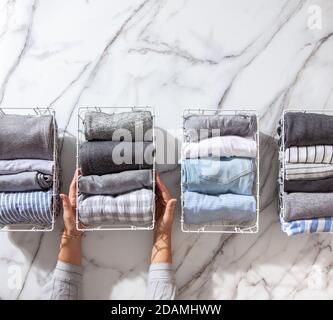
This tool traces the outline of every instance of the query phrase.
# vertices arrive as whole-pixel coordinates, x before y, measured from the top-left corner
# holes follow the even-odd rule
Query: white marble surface
[[[232,0],[57,0],[24,1],[0,0],[0,103],[2,107],[52,107],[56,110],[58,122],[63,138],[62,158],[63,174],[63,190],[67,189],[75,164],[75,149],[76,109],[78,105],[122,106],[137,105],[155,105],[157,126],[167,129],[180,128],[182,109],[186,106],[229,109],[251,108],[259,111],[261,131],[269,136],[262,139],[261,162],[261,208],[260,231],[257,235],[182,234],[180,230],[180,212],[178,207],[174,229],[174,262],[180,299],[258,299],[333,298],[333,270],[332,235],[324,234],[289,238],[280,231],[277,213],[276,189],[277,149],[272,139],[283,108],[298,108],[333,109],[333,1],[329,0]],[[152,235],[150,232],[95,232],[86,235],[83,242],[84,266],[84,298],[105,299],[144,298]],[[56,261],[61,223],[58,218],[56,231],[52,233],[0,233],[0,299],[34,299],[40,297],[42,287],[48,279]],[[172,167],[166,167],[169,172],[163,174],[175,196],[179,197],[179,170]],[[310,8],[313,4],[322,9],[322,29],[309,28]],[[19,269],[21,273],[22,285],[12,279]]]

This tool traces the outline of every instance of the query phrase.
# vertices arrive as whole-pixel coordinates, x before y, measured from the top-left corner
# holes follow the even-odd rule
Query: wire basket
[[[279,175],[278,179],[279,189],[279,212],[280,220],[283,224],[284,218],[284,192],[285,170],[285,163],[286,165],[285,158],[285,121],[284,121],[286,113],[314,113],[328,115],[333,115],[333,110],[317,110],[291,109],[289,110],[283,110],[282,115],[280,122],[281,131],[280,135],[279,156]],[[333,231],[317,231],[314,233],[333,233]]]
[[[256,181],[254,185],[256,200],[256,218],[253,224],[248,226],[230,225],[223,224],[219,221],[196,225],[198,224],[186,224],[184,218],[184,186],[182,181],[181,184],[181,200],[182,204],[181,219],[181,226],[182,232],[191,233],[257,233],[259,230],[259,193],[260,189],[259,164],[259,131],[258,114],[256,111],[248,110],[225,110],[193,109],[184,109],[183,116],[183,144],[185,141],[185,116],[190,115],[217,115],[232,116],[236,115],[255,116],[257,123],[257,130],[254,136],[257,146],[257,154],[255,159],[256,175]],[[181,170],[182,177],[183,175],[183,167]]]
[[[42,108],[37,107],[33,108],[0,108],[0,114],[5,115],[11,114],[36,116],[51,115],[53,120],[54,135],[53,146],[53,176],[52,199],[52,220],[51,225],[25,224],[13,224],[7,225],[0,227],[0,231],[13,232],[46,232],[53,231],[56,217],[59,211],[59,192],[60,182],[59,178],[60,174],[60,165],[58,149],[58,133],[56,120],[55,115],[55,111],[50,108]]]
[[[79,169],[79,150],[82,143],[86,141],[84,133],[84,114],[89,111],[103,112],[105,113],[114,114],[122,112],[139,111],[149,111],[152,116],[152,141],[154,150],[156,150],[155,127],[155,119],[154,108],[149,106],[143,107],[86,107],[78,107],[78,121],[77,144],[76,165]],[[109,230],[119,231],[122,230],[153,230],[155,223],[155,198],[156,178],[155,180],[156,172],[156,152],[154,152],[153,159],[153,167],[152,171],[153,181],[153,196],[152,203],[153,213],[151,222],[147,223],[147,226],[138,226],[134,224],[110,224],[100,223],[92,224],[88,226],[83,226],[80,222],[79,216],[78,201],[79,192],[78,183],[78,178],[76,181],[77,196],[76,217],[76,226],[77,230],[86,231]]]

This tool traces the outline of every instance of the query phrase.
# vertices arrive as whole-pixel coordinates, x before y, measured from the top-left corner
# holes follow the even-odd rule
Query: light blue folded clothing
[[[241,227],[250,225],[255,223],[256,219],[256,200],[254,196],[227,194],[217,195],[219,196],[208,195],[186,191],[183,195],[183,202],[185,224],[201,224],[219,221],[224,225],[237,226]]]
[[[52,224],[52,190],[47,191],[19,192],[0,192],[0,225],[21,224],[30,224],[45,225],[47,226]]]
[[[255,176],[254,167],[254,163],[252,159],[242,158],[206,158],[204,159],[187,159],[183,160],[183,182],[184,190],[202,193],[206,194],[217,195],[225,193],[231,193],[243,195],[252,195]]]
[[[333,217],[318,218],[303,220],[296,220],[288,222],[284,221],[285,220],[281,217],[280,216],[282,231],[284,232],[289,236],[300,234],[324,232],[332,232],[333,230]]]

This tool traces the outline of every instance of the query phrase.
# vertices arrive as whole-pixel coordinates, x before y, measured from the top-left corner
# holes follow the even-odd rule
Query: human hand
[[[174,211],[177,199],[171,197],[168,189],[161,179],[157,173],[156,178],[156,220],[154,232],[154,240],[152,254],[151,259],[151,263],[156,263],[165,262],[172,263],[171,240],[171,236],[173,220]]]
[[[59,260],[68,263],[76,265],[81,265],[81,239],[82,231],[76,230],[76,220],[75,216],[76,206],[76,179],[78,178],[79,172],[77,169],[70,185],[68,197],[65,193],[60,195],[63,204],[63,208],[64,230],[61,238],[60,249],[58,257]]]
[[[75,216],[76,208],[76,185],[77,187],[76,181],[79,175],[80,174],[79,169],[77,169],[72,180],[69,188],[69,192],[68,196],[65,194],[60,194],[60,196],[62,200],[63,208],[64,230],[64,234],[70,236],[77,236],[81,235],[82,231],[77,230],[76,225],[76,214]]]

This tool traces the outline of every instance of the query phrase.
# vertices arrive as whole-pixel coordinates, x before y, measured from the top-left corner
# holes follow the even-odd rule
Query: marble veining
[[[333,298],[332,239],[331,234],[304,235],[290,238],[281,232],[278,219],[276,183],[278,167],[277,157],[276,128],[283,109],[293,108],[333,109],[333,2],[329,0],[235,0],[116,0],[28,1],[0,0],[0,107],[49,107],[55,109],[61,138],[62,166],[62,190],[66,191],[75,168],[76,114],[77,106],[117,106],[150,105],[155,107],[156,124],[180,145],[183,107],[196,107],[215,109],[251,109],[259,111],[261,138],[261,199],[260,232],[253,235],[186,234],[180,231],[180,207],[178,202],[173,235],[174,264],[180,299],[292,299]],[[85,234],[83,242],[84,279],[83,298],[106,299],[144,299],[148,264],[152,240],[152,232],[95,232]],[[57,257],[62,220],[58,218],[55,231],[51,233],[0,233],[0,299],[37,299],[41,297],[43,286],[50,276]],[[180,167],[176,164],[159,165],[160,172],[176,197],[180,195]],[[321,9],[322,28],[310,28],[311,6]],[[20,281],[13,280],[19,269]]]

